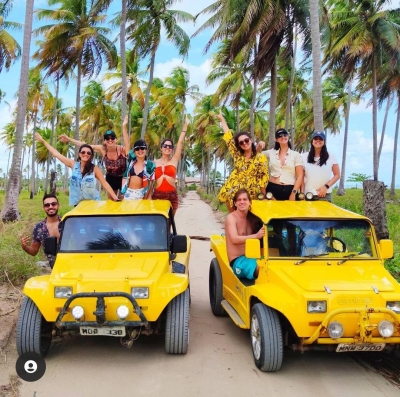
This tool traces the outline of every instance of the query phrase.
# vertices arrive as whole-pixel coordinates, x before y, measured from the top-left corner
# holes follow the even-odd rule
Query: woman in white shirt
[[[312,192],[314,196],[314,199],[327,201],[331,202],[331,197],[332,187],[340,178],[340,168],[334,155],[329,153],[325,144],[326,136],[324,132],[313,132],[310,151],[302,154],[305,174],[304,178],[303,189],[302,189],[305,193]]]
[[[291,149],[291,145],[288,132],[285,129],[281,128],[275,132],[275,147],[271,149],[262,152],[268,159],[270,178],[265,192],[271,192],[275,200],[296,200],[296,195],[303,183],[303,164],[301,155],[297,152]]]

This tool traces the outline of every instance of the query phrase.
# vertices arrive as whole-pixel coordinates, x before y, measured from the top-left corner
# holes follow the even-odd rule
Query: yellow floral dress
[[[230,130],[224,134],[223,138],[227,144],[230,153],[234,160],[234,169],[217,196],[220,202],[225,202],[229,201],[230,205],[233,206],[233,200],[234,196],[239,189],[244,188],[248,191],[252,200],[257,199],[257,196],[260,192],[260,188],[266,186],[269,180],[268,167],[268,159],[262,154],[257,153],[255,156],[247,160],[243,154],[236,148],[232,135]]]

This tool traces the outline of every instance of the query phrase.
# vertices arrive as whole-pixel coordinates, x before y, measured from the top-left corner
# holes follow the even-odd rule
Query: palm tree
[[[17,112],[16,135],[9,181],[6,193],[5,202],[0,214],[1,218],[3,222],[15,221],[20,219],[20,215],[18,209],[18,198],[21,180],[21,175],[20,171],[21,163],[21,156],[23,140],[24,123],[27,104],[28,86],[29,62],[29,57],[31,37],[34,0],[26,0],[26,11],[24,29],[23,47],[20,80]]]
[[[185,22],[194,21],[194,17],[190,14],[186,12],[169,9],[177,0],[136,0],[132,5],[127,14],[127,18],[130,24],[127,28],[128,39],[132,40],[135,49],[142,58],[144,58],[150,55],[149,78],[148,84],[146,89],[141,136],[142,140],[146,132],[149,109],[150,92],[153,80],[156,53],[161,40],[161,31],[165,28],[167,39],[176,45],[180,55],[186,56],[189,48],[190,41],[189,37],[186,33],[178,24],[178,22]]]
[[[80,112],[80,95],[82,78],[91,78],[99,74],[105,61],[110,69],[117,65],[117,53],[115,45],[104,35],[111,33],[110,29],[98,25],[106,20],[104,12],[112,0],[48,0],[49,5],[60,4],[60,8],[55,10],[49,9],[40,9],[36,11],[39,19],[50,19],[57,22],[55,24],[43,26],[35,30],[35,34],[44,34],[45,38],[38,51],[34,54],[34,58],[39,60],[38,67],[47,70],[46,77],[58,73],[58,78],[63,78],[66,74],[76,68],[77,72],[76,111],[75,131],[74,138],[79,140]],[[79,148],[75,148],[76,155]]]
[[[13,62],[18,59],[21,53],[20,47],[18,43],[6,30],[13,29],[21,29],[21,24],[15,22],[5,21],[5,19],[8,15],[11,10],[13,4],[12,0],[6,0],[0,3],[0,73],[4,66],[7,71]]]

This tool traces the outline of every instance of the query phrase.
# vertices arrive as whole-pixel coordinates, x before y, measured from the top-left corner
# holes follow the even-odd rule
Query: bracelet
[[[331,187],[327,184],[323,185],[328,189]]]

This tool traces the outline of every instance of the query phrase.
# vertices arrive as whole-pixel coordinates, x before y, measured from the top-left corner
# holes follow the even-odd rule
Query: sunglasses
[[[46,208],[49,208],[50,206],[54,207],[58,206],[59,203],[57,202],[53,202],[49,203],[46,203],[42,205]]]
[[[278,138],[284,137],[288,137],[288,134],[286,133],[280,133],[278,136]]]
[[[317,140],[322,141],[324,140],[320,137],[314,137],[313,140]]]
[[[145,150],[148,148],[145,146],[140,146],[138,147],[134,147],[134,151]]]
[[[248,144],[250,142],[250,138],[246,138],[240,141],[238,141],[238,144],[241,146],[245,145],[243,144]]]
[[[173,145],[171,144],[164,144],[163,143],[162,148],[170,149],[173,149]]]
[[[90,155],[91,157],[92,153],[91,151],[80,151],[80,154],[86,155]]]
[[[108,136],[103,139],[107,141],[111,140],[115,140],[116,138],[117,137]]]

